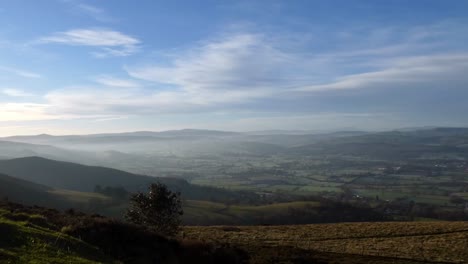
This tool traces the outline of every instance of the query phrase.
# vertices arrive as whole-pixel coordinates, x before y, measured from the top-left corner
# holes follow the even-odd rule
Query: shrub
[[[180,193],[176,193],[169,190],[164,184],[158,183],[149,185],[149,194],[138,193],[131,195],[130,202],[130,207],[127,211],[125,216],[126,220],[132,223],[143,226],[161,234],[168,236],[173,236],[178,233],[181,222],[181,217],[183,213],[181,205]]]

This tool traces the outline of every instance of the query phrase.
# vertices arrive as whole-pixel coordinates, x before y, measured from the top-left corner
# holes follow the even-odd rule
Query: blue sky
[[[277,129],[296,130],[325,130],[348,129],[377,130],[422,126],[468,126],[468,96],[468,1],[393,0],[383,1],[266,1],[165,1],[47,0],[43,1],[9,0],[0,2],[0,135],[49,133],[54,134],[83,134],[88,133],[199,128],[244,131]]]

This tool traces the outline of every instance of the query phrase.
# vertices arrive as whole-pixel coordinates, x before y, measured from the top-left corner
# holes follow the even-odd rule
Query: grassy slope
[[[468,222],[412,222],[406,223],[394,222],[392,223],[352,223],[285,226],[257,226],[229,228],[223,227],[186,227],[184,231],[186,236],[193,239],[210,240],[233,243],[247,249],[253,256],[253,263],[267,263],[272,260],[265,260],[265,256],[261,255],[265,247],[275,249],[271,252],[280,252],[287,248],[282,260],[292,258],[292,254],[304,254],[316,251],[324,257],[328,254],[349,254],[363,256],[374,256],[368,261],[362,260],[356,263],[393,263],[412,263],[410,261],[454,263],[465,263],[468,259]],[[328,258],[335,259],[340,256],[333,255]],[[301,252],[290,253],[297,249]],[[326,263],[333,262],[328,259]],[[350,259],[346,263],[352,263]],[[380,262],[377,258],[382,258]]]
[[[0,241],[0,263],[102,263],[113,263],[96,248],[77,239],[55,231],[33,224],[40,221],[44,218],[38,215],[33,215],[19,214],[14,215],[0,208],[0,233],[2,238]]]

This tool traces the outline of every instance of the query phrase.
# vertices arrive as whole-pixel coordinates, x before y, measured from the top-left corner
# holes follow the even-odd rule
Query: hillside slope
[[[0,199],[3,199],[23,204],[32,205],[45,206],[53,208],[62,209],[74,208],[88,211],[93,207],[93,203],[99,202],[100,203],[110,202],[111,198],[98,193],[73,191],[61,189],[55,189],[51,187],[35,183],[21,179],[2,174],[0,174]]]
[[[64,212],[38,207],[28,207],[18,204],[0,202],[0,263],[35,263],[40,264],[59,263],[110,263],[143,264],[147,263],[174,264],[195,263],[216,264],[220,263],[229,264],[245,264],[247,258],[245,253],[241,250],[224,245],[203,243],[190,243],[172,238],[167,238],[148,229],[144,226],[135,225],[96,215],[89,215],[71,210]]]
[[[96,185],[109,186],[107,185],[116,186],[123,185],[133,189],[138,188],[144,182],[151,182],[155,178],[134,175],[126,172],[102,167],[87,166],[74,163],[57,161],[38,157],[27,157],[0,161],[0,172],[22,179],[42,184],[56,188],[60,188],[81,191],[92,191]]]
[[[38,157],[28,157],[8,160],[0,160],[0,172],[11,176],[17,178],[49,186],[54,188],[71,190],[83,192],[92,192],[97,185],[106,186],[114,186],[123,187],[131,192],[145,190],[150,183],[159,182],[167,185],[170,189],[181,192],[185,198],[199,200],[216,200],[220,201],[229,199],[238,198],[242,195],[255,195],[252,193],[239,193],[211,187],[207,187],[190,184],[186,180],[173,178],[161,178],[139,175],[105,167],[89,166],[74,163],[57,161]]]

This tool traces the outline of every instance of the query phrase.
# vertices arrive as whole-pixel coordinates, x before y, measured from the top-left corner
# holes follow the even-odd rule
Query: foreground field
[[[392,223],[351,223],[284,226],[214,227],[185,227],[184,232],[185,236],[194,239],[201,240],[216,241],[238,245],[251,253],[252,263],[301,263],[298,255],[303,255],[303,261],[314,260],[319,263],[365,263],[468,263],[468,222],[424,222],[412,223],[394,222]],[[265,250],[270,252],[270,256],[266,258]]]

